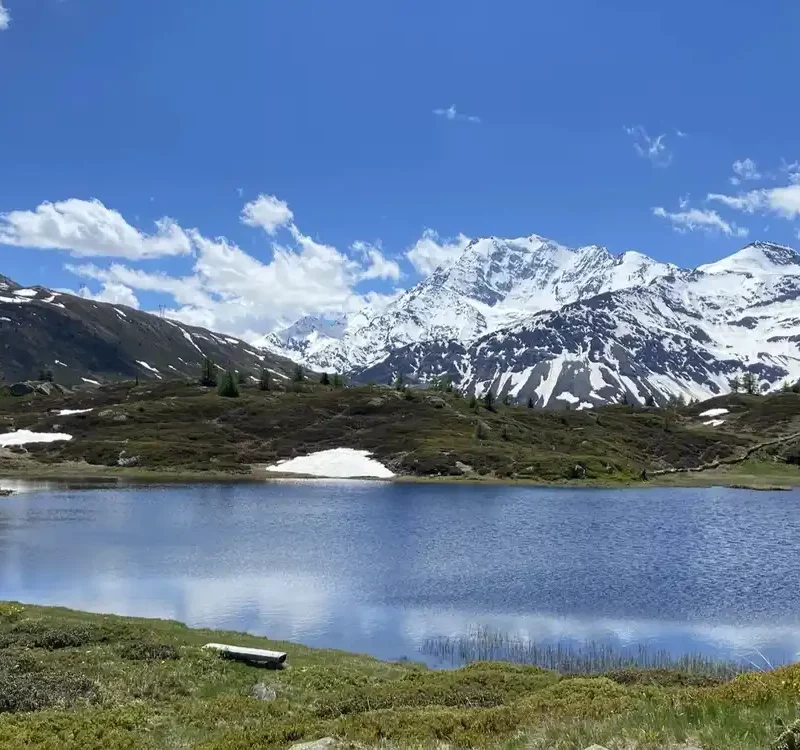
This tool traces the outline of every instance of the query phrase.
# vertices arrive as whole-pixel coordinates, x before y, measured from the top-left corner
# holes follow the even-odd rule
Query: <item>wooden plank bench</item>
[[[208,643],[203,648],[217,650],[226,658],[233,659],[259,665],[264,665],[276,667],[284,664],[288,655],[282,652],[214,643]]]

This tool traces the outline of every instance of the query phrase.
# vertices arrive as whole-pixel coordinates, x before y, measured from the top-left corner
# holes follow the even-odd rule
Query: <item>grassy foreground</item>
[[[361,656],[270,641],[242,634],[194,630],[175,622],[123,618],[6,603],[0,605],[0,747],[53,749],[196,748],[223,750],[289,747],[292,743],[330,736],[347,747],[431,747],[584,748],[596,742],[611,748],[765,748],[797,717],[800,694],[800,665],[738,677],[732,681],[681,672],[622,670],[595,677],[568,677],[530,667],[480,663],[456,671],[431,671],[411,663],[388,663]],[[200,647],[213,640],[289,651],[289,667],[277,672],[228,661]],[[252,689],[261,682],[272,700],[253,698]]]

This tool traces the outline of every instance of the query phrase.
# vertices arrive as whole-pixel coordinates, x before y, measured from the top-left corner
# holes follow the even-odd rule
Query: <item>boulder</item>
[[[9,388],[9,391],[12,396],[19,397],[23,396],[28,395],[34,392],[34,387],[28,383],[24,382],[13,383]]]
[[[429,402],[433,407],[437,409],[442,409],[446,407],[446,403],[443,399],[439,398],[429,398]]]
[[[336,740],[330,737],[326,737],[314,741],[294,744],[290,748],[290,750],[330,750],[336,746]]]
[[[254,685],[251,690],[251,696],[262,701],[274,701],[277,697],[277,690],[272,686],[262,682]]]
[[[41,395],[51,396],[54,390],[54,386],[48,382],[38,383],[35,387],[35,392]]]

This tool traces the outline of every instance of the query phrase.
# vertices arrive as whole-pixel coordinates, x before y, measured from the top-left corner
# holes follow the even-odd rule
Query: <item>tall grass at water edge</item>
[[[654,649],[645,644],[639,644],[632,648],[621,648],[595,641],[587,641],[579,645],[572,643],[542,644],[522,637],[485,627],[477,627],[469,630],[466,634],[453,637],[446,636],[430,637],[423,642],[420,651],[444,664],[456,666],[482,661],[499,661],[522,665],[536,666],[564,674],[589,675],[630,668],[670,670],[728,678],[744,672],[772,670],[773,664],[760,654],[755,655],[759,662],[743,658],[739,661],[720,659],[697,653],[688,653],[677,656],[664,649]]]

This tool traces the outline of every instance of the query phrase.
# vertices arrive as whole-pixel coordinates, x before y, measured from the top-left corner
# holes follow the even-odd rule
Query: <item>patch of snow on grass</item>
[[[273,374],[286,380],[290,380],[288,376],[278,371],[271,369],[268,368],[268,371]]]
[[[0,435],[0,447],[17,446],[25,445],[31,443],[47,443],[59,441],[67,441],[72,440],[72,436],[64,433],[37,433],[27,430],[17,430],[17,431]]]
[[[127,318],[127,315],[121,310],[117,308],[114,308],[115,312],[119,315],[124,318]]]
[[[66,364],[58,360],[54,360],[55,364],[58,365],[65,367],[69,367]]]
[[[8,322],[12,322],[13,321],[9,318],[5,317],[0,317],[0,321]]]
[[[21,289],[13,291],[14,295],[19,297],[26,298],[32,298],[37,296],[38,292],[34,289]]]
[[[91,384],[99,386],[100,382],[95,380],[83,377],[80,379],[85,382]]]
[[[725,423],[724,420],[714,419],[708,421],[704,422],[705,427],[706,426],[710,426],[714,427],[719,426]]]
[[[700,418],[707,417],[711,418],[720,416],[729,413],[729,410],[725,408],[715,408],[702,412],[704,413],[699,414]]]
[[[137,363],[144,368],[154,373],[158,374],[160,372],[155,367],[144,361],[138,361],[137,359]]]
[[[22,298],[10,297],[0,296],[0,302],[15,304],[19,304],[26,303],[30,302],[30,299]]]
[[[225,338],[224,340],[230,344],[235,345],[237,345],[241,343],[239,340],[231,338]]]
[[[56,412],[57,416],[68,416],[88,413],[93,411],[92,407],[85,409],[63,409]]]
[[[344,448],[338,448],[318,452],[305,456],[283,461],[273,466],[267,468],[267,471],[327,478],[360,478],[364,477],[386,479],[391,478],[395,475],[379,462],[369,457],[371,454],[367,451]]]
[[[577,410],[580,410],[593,409],[595,405],[589,402],[581,402],[579,406],[578,405]]]

